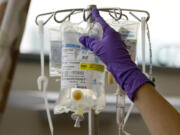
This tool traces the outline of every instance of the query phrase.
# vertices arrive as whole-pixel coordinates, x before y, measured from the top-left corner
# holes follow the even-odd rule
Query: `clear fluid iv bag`
[[[61,74],[61,46],[62,48],[61,33],[58,31],[61,31],[57,28],[50,28],[49,30],[48,28],[49,38],[50,44],[49,59],[49,76],[52,77],[59,77]]]
[[[112,28],[113,27],[116,31],[120,32],[121,36],[122,41],[123,40],[127,47],[127,49],[130,55],[132,60],[135,62],[136,58],[136,53],[137,39],[138,33],[139,23],[135,21],[124,20],[116,21],[112,20],[108,20],[108,22]]]
[[[126,20],[122,20],[118,21],[111,20],[107,22],[111,25],[109,26],[113,27],[117,32],[120,32],[121,36],[121,38],[124,42],[125,43],[130,56],[131,56],[131,58],[135,63],[136,57],[136,53],[137,39],[139,24],[138,22],[130,21]],[[125,118],[125,93],[119,86],[116,91],[116,121],[118,125],[119,133],[117,134],[122,135],[129,135],[129,133],[124,130]]]
[[[66,112],[66,113],[70,111],[76,113],[74,114],[82,115],[87,112],[91,109],[94,109],[96,113],[100,112],[104,109],[105,105],[104,81],[105,79],[105,67],[101,60],[96,56],[87,48],[80,44],[79,40],[80,36],[85,35],[99,39],[102,37],[102,28],[98,23],[94,23],[94,24],[85,29],[80,27],[76,24],[70,22],[66,22],[61,25],[62,46],[61,69],[61,88],[59,98],[56,104],[54,109],[54,113],[57,114]]]

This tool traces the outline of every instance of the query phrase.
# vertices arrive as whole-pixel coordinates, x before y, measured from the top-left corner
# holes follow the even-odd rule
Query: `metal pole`
[[[88,114],[88,135],[98,135],[98,123],[97,116],[96,116],[94,111],[92,110],[90,110]],[[88,13],[88,17],[91,13],[93,8],[96,8],[96,5],[90,5],[89,4],[88,9],[90,9]],[[92,23],[94,21],[92,17],[91,16],[88,20],[88,23]]]
[[[145,56],[145,29],[146,25],[145,27],[146,18],[144,17],[142,17],[141,20],[141,37],[142,51],[142,70],[144,74],[146,73],[146,69]]]
[[[93,110],[90,110],[88,114],[88,135],[97,135],[98,133],[97,132],[97,128],[99,127],[96,127],[96,121],[97,123],[96,119],[97,121],[95,114]]]

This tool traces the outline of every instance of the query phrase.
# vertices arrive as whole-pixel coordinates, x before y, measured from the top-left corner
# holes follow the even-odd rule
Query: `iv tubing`
[[[44,76],[44,45],[43,47],[44,43],[44,30],[42,22],[43,23],[42,21],[39,21],[39,31],[40,41],[41,53],[40,51],[41,65],[41,76]]]
[[[152,46],[151,42],[150,33],[149,27],[147,22],[146,21],[147,31],[147,36],[149,44],[149,51],[150,55],[149,53],[150,60],[149,65],[149,79],[152,80]]]
[[[53,135],[53,126],[51,117],[49,107],[47,98],[46,93],[48,81],[48,79],[45,75],[44,70],[44,32],[43,21],[39,21],[38,23],[39,25],[39,29],[40,41],[41,53],[40,51],[41,55],[40,53],[41,63],[41,77],[40,75],[37,81],[38,83],[38,87],[40,91],[42,88],[42,83],[43,85],[43,95],[46,109],[47,117],[48,117],[48,121],[51,133],[51,135]]]
[[[118,84],[118,89],[116,91],[116,119],[118,127],[118,133],[119,131],[118,135],[121,135],[123,133],[126,135],[130,135],[129,133],[124,130],[125,120],[125,92],[121,89],[119,85]]]

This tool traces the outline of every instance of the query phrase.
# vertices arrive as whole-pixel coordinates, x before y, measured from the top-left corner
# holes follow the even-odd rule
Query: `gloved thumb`
[[[84,45],[84,46],[88,48],[92,51],[94,50],[95,45],[97,42],[98,41],[94,38],[92,38],[88,36],[82,36],[79,38],[79,42]]]

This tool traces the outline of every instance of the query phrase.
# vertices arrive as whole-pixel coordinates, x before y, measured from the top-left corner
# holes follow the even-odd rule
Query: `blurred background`
[[[180,12],[178,0],[133,0],[67,0],[63,1],[57,0],[31,0],[31,2],[21,46],[19,59],[15,74],[14,79],[5,113],[0,119],[0,135],[10,135],[14,134],[21,135],[49,135],[50,133],[46,116],[42,94],[38,92],[36,80],[40,73],[40,63],[39,54],[40,50],[39,41],[38,28],[35,22],[35,17],[39,14],[63,9],[76,8],[85,8],[91,4],[96,4],[98,8],[105,7],[115,7],[146,10],[150,13],[149,27],[151,36],[153,57],[153,75],[156,79],[156,88],[160,94],[164,96],[174,107],[180,111],[180,40],[179,35],[180,25],[180,19],[179,12]],[[117,135],[117,128],[115,120],[115,97],[114,95],[115,91],[108,88],[106,92],[108,96],[106,109],[98,116],[99,122],[99,135]],[[69,114],[65,114],[53,116],[53,120],[55,128],[55,135],[61,134],[70,135],[72,134],[77,135],[84,135],[88,133],[87,117],[82,126],[82,128],[78,129],[73,128],[73,122],[71,119]],[[134,109],[127,123],[126,129],[133,135],[148,135],[149,132],[137,109]],[[58,97],[59,83],[56,78],[49,78],[48,93],[49,101],[52,107]],[[49,41],[47,36],[45,44],[46,60],[45,71],[48,75],[49,70],[48,59],[49,45]],[[139,68],[141,66],[141,52],[140,44],[138,44],[137,51]],[[46,28],[53,27],[59,27],[60,25],[51,20],[46,26]],[[148,46],[147,44],[146,54],[147,58],[146,59],[148,66],[149,62]],[[74,18],[75,21],[82,20],[82,16]],[[131,102],[127,101],[127,108]]]

